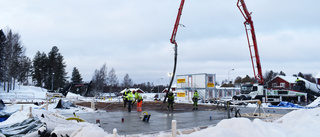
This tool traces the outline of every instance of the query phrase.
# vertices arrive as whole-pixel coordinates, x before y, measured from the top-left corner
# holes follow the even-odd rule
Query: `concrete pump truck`
[[[244,1],[245,0],[238,0],[237,5],[241,13],[245,19],[244,25],[245,27],[246,32],[247,40],[249,47],[250,55],[253,68],[254,76],[257,81],[257,83],[242,84],[241,89],[241,93],[242,94],[233,96],[234,101],[235,100],[247,100],[258,99],[261,101],[265,102],[269,102],[273,104],[277,104],[282,101],[287,101],[296,103],[303,102],[307,102],[307,95],[315,95],[319,96],[320,92],[316,91],[308,92],[300,90],[294,90],[296,89],[305,89],[307,88],[306,84],[301,84],[297,83],[296,85],[297,87],[293,90],[285,89],[273,90],[275,89],[266,89],[265,82],[263,78],[261,65],[260,58],[258,50],[257,42],[253,22],[251,16]],[[300,86],[300,88],[296,88],[299,86]]]

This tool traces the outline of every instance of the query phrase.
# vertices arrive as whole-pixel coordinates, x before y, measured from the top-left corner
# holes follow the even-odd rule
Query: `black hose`
[[[174,59],[174,65],[172,77],[169,85],[168,90],[165,96],[163,103],[164,105],[166,102],[166,100],[170,91],[172,84],[173,83],[176,70],[177,58],[177,47],[178,47],[177,43],[175,43],[174,52],[175,50]]]

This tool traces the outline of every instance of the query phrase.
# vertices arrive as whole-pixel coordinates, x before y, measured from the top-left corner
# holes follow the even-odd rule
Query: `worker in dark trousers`
[[[174,96],[172,91],[170,91],[168,95],[168,100],[167,109],[169,112],[170,108],[171,107],[172,112],[173,110]]]
[[[127,101],[127,89],[123,94],[123,103],[124,101],[123,107],[123,111],[125,109]]]
[[[192,99],[194,103],[193,104],[193,110],[198,110],[198,103],[199,95],[196,89],[195,91]]]
[[[128,110],[128,112],[131,112],[132,102],[134,97],[131,91],[129,90],[128,89],[127,96]]]
[[[132,102],[132,109],[135,103],[136,103],[138,99],[138,95],[139,93],[135,91],[132,92],[134,96],[134,98]]]

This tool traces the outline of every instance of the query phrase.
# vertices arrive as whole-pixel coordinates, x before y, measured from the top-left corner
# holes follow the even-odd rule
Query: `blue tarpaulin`
[[[288,102],[280,102],[277,106],[273,105],[269,105],[269,107],[280,107],[293,108],[304,108],[304,107]]]

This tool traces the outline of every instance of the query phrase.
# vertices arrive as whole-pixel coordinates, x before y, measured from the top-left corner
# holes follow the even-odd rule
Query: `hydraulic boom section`
[[[179,24],[182,13],[183,8],[185,0],[181,0],[181,2],[177,16],[176,20],[172,34],[170,41],[171,43],[177,45],[175,38],[176,38],[176,34],[178,29]]]
[[[178,46],[175,39],[179,24],[181,15],[182,15],[182,11],[184,4],[185,0],[181,0],[180,6],[179,9],[176,20],[172,34],[170,41],[171,43],[175,45],[174,50],[175,54],[174,55],[174,66],[171,80],[169,85],[168,90],[164,99],[163,104],[165,104],[168,94],[170,91],[174,78],[176,69],[177,59],[177,48]]]
[[[253,22],[251,18],[251,12],[250,14],[244,1],[245,0],[238,0],[237,5],[237,6],[244,17],[245,19],[244,26],[245,24],[246,33],[249,47],[252,64],[255,78],[257,79],[260,84],[264,84],[264,82],[262,72],[260,59],[258,49],[256,37],[254,27]],[[249,35],[251,35],[251,39],[250,37]],[[253,50],[252,48],[253,46]]]

